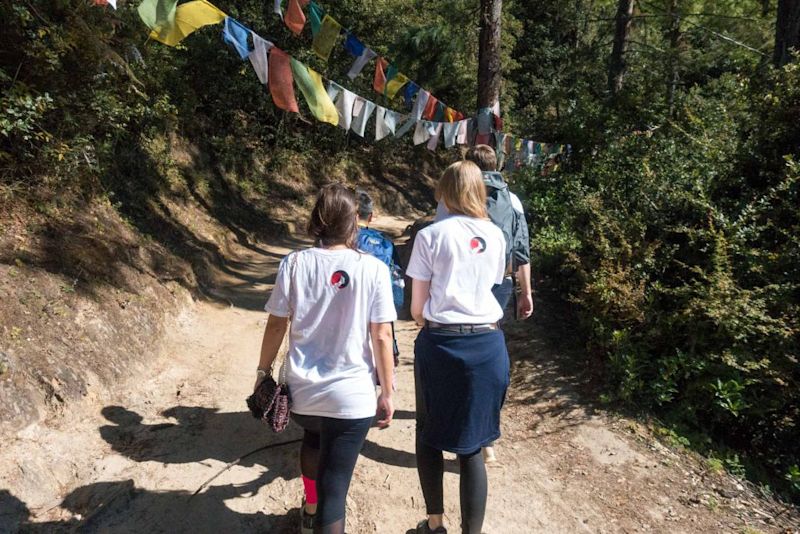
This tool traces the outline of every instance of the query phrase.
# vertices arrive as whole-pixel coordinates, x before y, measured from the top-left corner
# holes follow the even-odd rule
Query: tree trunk
[[[634,6],[634,0],[619,0],[616,18],[616,25],[612,51],[609,63],[608,78],[609,90],[614,97],[622,90],[626,68],[625,54],[627,49],[629,35],[632,21]]]
[[[679,70],[681,38],[682,36],[680,28],[680,14],[678,8],[678,0],[667,0],[667,14],[668,18],[665,30],[666,37],[670,44],[668,56],[667,91],[667,101],[670,116],[674,116],[676,90],[680,80],[680,74]]]
[[[501,44],[501,22],[502,0],[481,0],[480,25],[478,79],[478,108],[493,108],[499,101],[501,74],[500,52]]]
[[[774,64],[779,67],[788,63],[793,59],[790,53],[791,49],[800,50],[800,0],[778,0],[778,8],[777,12],[775,37]]]

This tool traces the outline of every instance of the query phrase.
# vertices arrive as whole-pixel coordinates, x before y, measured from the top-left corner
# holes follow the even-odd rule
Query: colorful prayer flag
[[[458,122],[458,132],[456,138],[456,143],[462,145],[467,144],[468,136],[468,127],[469,119],[463,119]]]
[[[179,5],[175,14],[174,25],[169,28],[166,28],[160,33],[154,30],[150,33],[150,38],[163,43],[169,46],[175,46],[183,39],[196,30],[206,25],[217,24],[223,21],[227,15],[212,4],[205,0],[195,0]]]
[[[305,25],[306,18],[302,8],[307,4],[309,0],[288,0],[288,4],[286,12],[284,16],[284,24],[296,35],[300,35]]]
[[[403,123],[395,132],[395,138],[400,138],[407,134],[418,122],[413,116],[409,116]]]
[[[411,115],[416,120],[420,120],[422,117],[427,106],[427,104],[431,96],[429,92],[424,89],[420,89],[418,92]]]
[[[338,125],[338,113],[333,103],[329,97],[323,85],[321,74],[308,67],[295,59],[290,58],[291,70],[294,76],[294,79],[305,98],[312,115],[322,122],[324,122],[334,125]]]
[[[437,98],[430,94],[424,109],[422,113],[422,118],[428,120],[432,120],[436,112],[436,109],[439,102]]]
[[[144,23],[153,31],[159,34],[168,32],[175,24],[176,8],[178,0],[143,0],[137,8],[137,12]]]
[[[270,50],[269,55],[269,87],[271,95],[276,106],[287,111],[298,113],[299,111],[294,92],[292,73],[290,58],[286,53],[278,48],[273,46]]]
[[[483,135],[490,134],[492,130],[493,120],[493,114],[491,108],[486,107],[478,110],[477,119],[478,134]]]
[[[435,112],[434,111],[433,121],[438,122],[442,122],[444,119],[446,107],[444,103],[439,100],[436,105]]]
[[[351,126],[351,130],[358,135],[362,137],[365,135],[366,123],[376,107],[376,104],[357,95],[353,108],[353,122]]]
[[[397,72],[395,68],[395,73],[393,77],[389,78],[387,74],[387,82],[385,88],[384,94],[389,100],[393,99],[400,90],[409,80],[404,74]]]
[[[449,107],[448,106],[445,110],[444,115],[444,121],[450,123],[455,122],[456,112],[456,111]]]
[[[398,113],[379,106],[377,107],[376,122],[375,140],[379,141],[391,134],[395,133],[398,120]]]
[[[344,45],[346,51],[352,55],[356,57],[361,56],[364,52],[365,46],[353,33],[347,32]]]
[[[363,52],[354,62],[348,72],[347,76],[353,81],[361,72],[368,62],[377,57],[377,53],[372,50],[368,48],[364,48]]]
[[[416,121],[416,128],[413,137],[413,144],[416,145],[422,144],[430,139],[430,134],[428,130],[427,123],[424,121]]]
[[[318,4],[312,0],[309,5],[308,13],[308,17],[310,21],[312,36],[316,36],[319,32],[321,28],[322,24],[322,20],[325,16],[325,12],[323,8]]]
[[[445,123],[443,127],[443,131],[444,141],[445,148],[449,148],[453,147],[456,143],[460,127],[460,123],[453,122],[451,123]]]
[[[376,61],[376,65],[375,72],[373,82],[373,87],[375,91],[382,94],[384,92],[386,84],[386,76],[384,70],[388,65],[388,61],[381,57]]]
[[[237,52],[242,60],[246,59],[250,52],[248,38],[251,31],[229,16],[224,19],[223,31],[222,34],[224,42],[233,47]]]
[[[420,88],[415,82],[411,81],[406,86],[404,92],[404,102],[407,108],[411,109],[413,105],[412,99],[416,95]]]
[[[340,34],[342,28],[340,24],[328,15],[325,15],[320,30],[313,39],[312,48],[317,55],[324,60],[327,61],[334,46]]]
[[[433,151],[437,149],[443,126],[443,123],[435,123],[433,131],[427,145],[428,150]]]
[[[338,96],[335,100],[335,105],[338,115],[338,124],[345,130],[349,130],[352,124],[353,109],[356,95],[352,92],[337,85],[336,86]]]
[[[271,42],[265,40],[253,32],[251,32],[254,48],[250,53],[249,56],[250,61],[261,83],[265,85],[268,83],[268,50],[274,46]]]

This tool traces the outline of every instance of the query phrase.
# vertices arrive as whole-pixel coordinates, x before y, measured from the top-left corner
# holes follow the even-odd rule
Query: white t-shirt
[[[503,283],[506,266],[505,241],[501,230],[490,221],[463,216],[451,215],[421,230],[417,235],[406,274],[415,279],[430,282],[430,297],[424,305],[423,313],[424,319],[445,324],[476,324],[493,323],[502,318],[503,312],[491,291],[493,285]]]
[[[359,419],[374,416],[376,412],[375,367],[369,338],[369,324],[396,321],[388,267],[376,258],[350,249],[332,250],[312,248],[297,252],[291,288],[292,316],[286,374],[292,400],[292,411],[299,414],[348,419]],[[287,318],[291,312],[288,297],[292,267],[292,254],[281,261],[274,288],[264,309],[271,314]]]

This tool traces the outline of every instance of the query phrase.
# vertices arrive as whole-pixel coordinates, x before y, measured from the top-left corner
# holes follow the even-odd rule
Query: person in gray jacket
[[[518,197],[510,191],[501,174],[495,171],[497,163],[495,150],[487,145],[477,145],[469,150],[465,159],[476,163],[482,171],[487,191],[487,212],[493,223],[501,229],[506,242],[507,270],[503,283],[495,285],[492,292],[503,310],[506,310],[515,291],[515,278],[519,287],[515,312],[518,319],[527,319],[532,315],[534,307],[531,279],[529,231],[522,204]],[[440,220],[447,215],[446,209],[440,201],[437,207],[436,221]]]

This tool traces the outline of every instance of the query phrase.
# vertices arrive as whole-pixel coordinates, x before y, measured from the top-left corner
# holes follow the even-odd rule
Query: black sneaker
[[[435,529],[430,529],[429,525],[427,520],[422,520],[417,526],[416,530],[416,534],[447,534],[447,529],[443,526],[438,527]]]
[[[305,506],[301,506],[301,534],[313,534],[315,522],[316,514],[308,514],[305,510]]]

